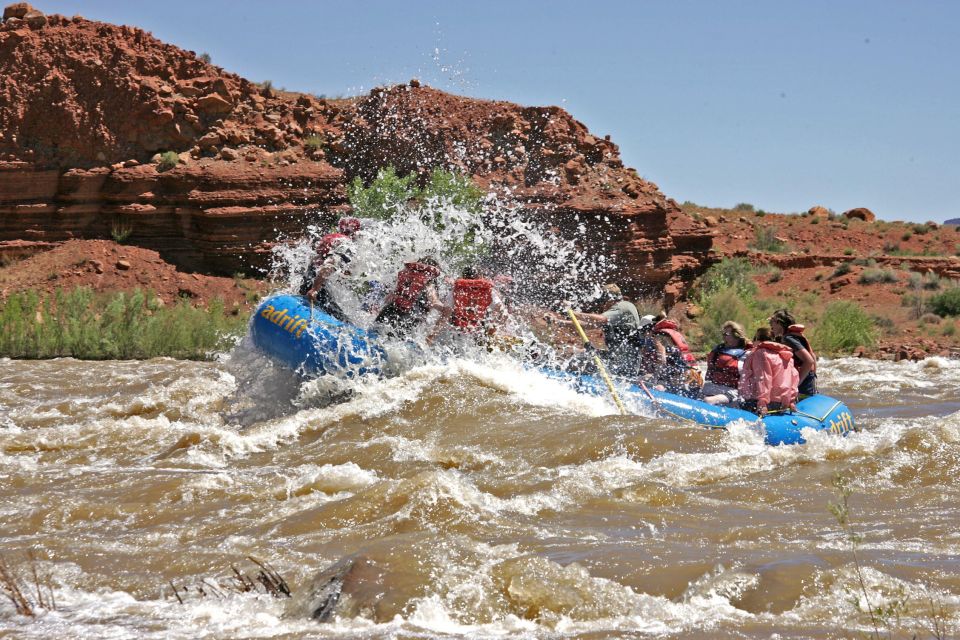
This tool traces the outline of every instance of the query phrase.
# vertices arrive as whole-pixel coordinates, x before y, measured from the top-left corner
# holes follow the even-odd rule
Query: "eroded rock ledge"
[[[0,153],[0,250],[23,251],[25,246],[41,247],[73,237],[104,238],[126,231],[126,241],[152,249],[181,267],[214,273],[229,273],[263,265],[266,252],[280,235],[298,235],[309,222],[326,223],[348,207],[345,186],[353,177],[372,178],[378,168],[391,164],[400,172],[426,172],[437,166],[468,172],[480,186],[509,195],[534,215],[544,216],[562,232],[571,232],[584,220],[588,230],[584,249],[610,254],[620,268],[617,277],[630,295],[663,290],[675,298],[684,282],[701,269],[713,241],[709,230],[686,215],[654,185],[623,166],[617,146],[608,138],[598,138],[559,107],[531,107],[451,95],[416,83],[378,89],[359,99],[331,100],[284,92],[249,82],[176,47],[162,43],[140,29],[40,13],[26,4],[7,7],[0,35]],[[158,153],[177,153],[176,166],[164,171]]]

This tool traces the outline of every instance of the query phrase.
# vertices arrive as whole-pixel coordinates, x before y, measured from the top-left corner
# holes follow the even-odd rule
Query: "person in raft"
[[[817,364],[816,357],[807,338],[804,334],[804,326],[796,323],[792,314],[786,309],[776,310],[769,320],[769,325],[775,340],[789,347],[793,353],[794,365],[798,371],[800,382],[798,390],[800,399],[817,394]]]
[[[438,262],[433,257],[422,257],[416,261],[406,263],[398,274],[394,291],[387,295],[383,306],[374,321],[378,324],[384,326],[387,332],[396,337],[402,337],[419,324],[425,321],[431,310],[443,311],[444,306],[437,292],[436,283],[441,274]]]
[[[761,327],[756,332],[752,347],[744,363],[739,383],[739,390],[741,397],[741,407],[762,417],[770,411],[788,409],[795,411],[799,378],[797,370],[793,363],[793,354],[788,346],[774,341],[772,332],[767,327]]]
[[[722,324],[722,342],[712,349],[707,358],[706,380],[702,389],[703,401],[713,405],[735,404],[739,399],[738,390],[741,370],[750,344],[745,335],[743,327],[735,322],[729,321]]]
[[[689,347],[676,322],[662,313],[648,319],[644,316],[645,325],[640,335],[646,338],[644,351],[640,357],[641,373],[650,378],[656,389],[690,397],[699,397],[703,381],[695,367],[696,360]]]
[[[351,259],[352,249],[352,239],[361,227],[360,219],[348,217],[339,220],[337,232],[328,233],[321,238],[315,247],[314,256],[300,285],[299,294],[306,297],[321,310],[341,321],[347,321],[347,317],[328,286],[331,276],[339,272],[344,272]]]
[[[615,284],[608,284],[604,286],[601,300],[606,309],[601,313],[574,312],[581,325],[585,328],[602,328],[606,350],[599,352],[612,375],[636,376],[639,355],[630,338],[640,327],[640,317],[635,305],[624,299],[619,286]],[[572,324],[572,321],[547,315],[545,319],[549,325],[554,322]]]
[[[446,327],[450,327],[459,332],[470,336],[483,343],[496,332],[495,320],[504,315],[503,305],[492,280],[481,276],[473,266],[467,266],[462,271],[460,277],[453,282],[450,296],[443,312],[443,321],[439,322],[428,341],[432,342],[436,335]]]

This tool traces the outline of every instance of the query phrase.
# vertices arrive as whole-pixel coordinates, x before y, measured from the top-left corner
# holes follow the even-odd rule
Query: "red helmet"
[[[338,223],[338,231],[348,236],[351,236],[361,229],[361,223],[359,219],[354,217],[347,217],[339,219]]]

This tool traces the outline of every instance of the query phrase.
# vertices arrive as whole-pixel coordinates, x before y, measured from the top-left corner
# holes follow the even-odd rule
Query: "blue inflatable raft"
[[[387,362],[387,354],[373,333],[339,321],[319,310],[312,308],[303,297],[280,295],[267,298],[257,310],[251,322],[251,338],[257,348],[286,366],[309,375],[330,374],[348,377],[381,373]],[[824,395],[813,396],[800,401],[795,412],[773,413],[760,419],[754,414],[740,409],[713,405],[700,401],[656,390],[649,390],[625,381],[616,385],[618,392],[626,402],[652,407],[658,414],[690,421],[707,427],[722,428],[736,420],[751,422],[761,420],[765,428],[765,441],[772,445],[803,443],[802,429],[827,430],[840,435],[857,429],[852,414],[845,403]],[[594,376],[544,370],[551,377],[567,381],[579,392],[605,397],[610,394],[602,380]]]

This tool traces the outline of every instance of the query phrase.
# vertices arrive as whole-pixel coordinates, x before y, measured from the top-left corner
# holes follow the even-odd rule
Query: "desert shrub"
[[[820,219],[816,217],[815,217],[810,220],[810,224],[814,225],[818,225],[820,223]]]
[[[727,321],[732,320],[738,322],[748,330],[757,324],[760,316],[755,305],[755,299],[751,297],[745,297],[732,288],[723,290],[708,298],[701,301],[703,310],[703,314],[698,320],[700,335],[691,336],[691,340],[695,349],[708,350],[720,341],[722,325]]]
[[[754,206],[749,203],[739,203],[733,207],[733,211],[744,212],[754,212]]]
[[[757,286],[753,279],[756,272],[755,267],[745,258],[725,258],[708,269],[701,278],[697,286],[697,294],[699,298],[710,297],[726,289],[733,289],[740,295],[746,297],[754,297],[757,293]]]
[[[53,294],[42,296],[35,291],[13,293],[0,305],[0,356],[15,358],[46,358],[70,356],[81,359],[142,359],[163,356],[190,359],[207,359],[215,352],[228,348],[246,329],[246,316],[226,314],[222,301],[215,300],[207,308],[195,307],[185,300],[169,307],[158,306],[154,293],[139,291],[97,295],[90,288],[82,287],[69,292],[58,290]]]
[[[197,57],[203,62],[209,64],[213,61],[209,53],[205,52],[203,52]]]
[[[756,228],[754,240],[750,246],[755,249],[762,252],[779,253],[785,249],[785,244],[776,237],[776,230],[770,226],[761,225]]]
[[[119,218],[115,218],[111,226],[111,237],[116,242],[122,244],[129,238],[133,231],[133,226],[132,222]]]
[[[896,253],[900,251],[900,247],[899,243],[898,243],[888,241],[883,244],[883,252],[886,254],[892,254]]]
[[[851,256],[855,253],[853,249],[848,247],[844,249],[843,254],[846,256]]]
[[[931,227],[926,224],[917,223],[911,226],[912,231],[917,235],[922,235],[926,234],[931,231]]]
[[[692,295],[704,312],[698,320],[700,333],[689,335],[694,348],[705,350],[711,348],[719,341],[722,324],[729,320],[737,321],[749,331],[761,322],[765,313],[765,307],[757,298],[758,288],[753,278],[758,274],[756,269],[746,258],[727,258],[713,265],[701,278]]]
[[[424,201],[437,200],[451,204],[456,207],[474,213],[480,213],[482,201],[484,194],[473,182],[470,178],[464,175],[440,169],[433,169],[429,181],[420,194],[420,199]]]
[[[896,275],[893,271],[882,269],[872,269],[868,268],[863,271],[858,279],[859,284],[893,283],[898,281]]]
[[[161,153],[158,168],[159,171],[166,171],[172,169],[178,165],[180,161],[179,155],[173,151],[168,151]]]
[[[927,290],[933,290],[931,291],[939,290],[941,286],[941,280],[939,275],[931,271],[925,274],[922,279],[922,287]]]
[[[888,335],[892,335],[896,333],[897,326],[895,321],[889,317],[877,315],[871,315],[871,319],[876,327]]]
[[[781,281],[783,274],[781,269],[774,267],[769,273],[767,280],[768,283],[775,283]]]
[[[756,209],[755,215],[758,217],[763,217],[765,216],[767,212],[766,211],[762,209],[758,209],[757,211]]]
[[[319,135],[313,134],[305,138],[303,142],[303,147],[307,150],[313,152],[317,151],[323,148],[325,141],[323,137]]]
[[[398,176],[392,166],[378,171],[377,177],[366,187],[358,177],[349,186],[350,201],[357,216],[388,220],[399,214],[407,204],[413,206],[423,221],[442,233],[445,229],[443,207],[450,206],[478,217],[482,211],[484,192],[467,176],[440,169],[433,170],[427,183],[422,189],[418,186],[415,173],[402,177]],[[488,245],[477,242],[477,226],[473,226],[455,236],[446,237],[444,254],[453,261],[454,268],[474,262],[490,249]]]
[[[831,276],[833,278],[848,274],[851,271],[852,267],[850,262],[843,262],[837,266]]]
[[[942,336],[951,336],[955,335],[957,330],[955,322],[946,322],[941,331]]]
[[[933,312],[942,317],[960,315],[960,287],[954,287],[929,298],[928,303],[929,307]]]
[[[272,91],[273,87],[272,80],[268,80],[261,81],[258,85],[262,91],[267,92]]]
[[[913,235],[912,231],[907,231],[902,234],[901,238],[903,241],[907,241],[911,239]]]
[[[415,175],[411,173],[404,177],[398,176],[393,167],[387,167],[378,171],[376,178],[366,187],[358,176],[349,186],[349,198],[355,214],[360,217],[372,218],[384,220],[394,217],[404,205],[415,198],[419,193],[415,180]]]
[[[925,313],[919,317],[919,322],[922,324],[939,324],[943,318],[934,313]]]
[[[860,306],[850,301],[839,301],[828,304],[812,335],[819,350],[826,352],[849,352],[859,346],[871,347],[876,343],[877,330],[872,319],[868,316]]]

